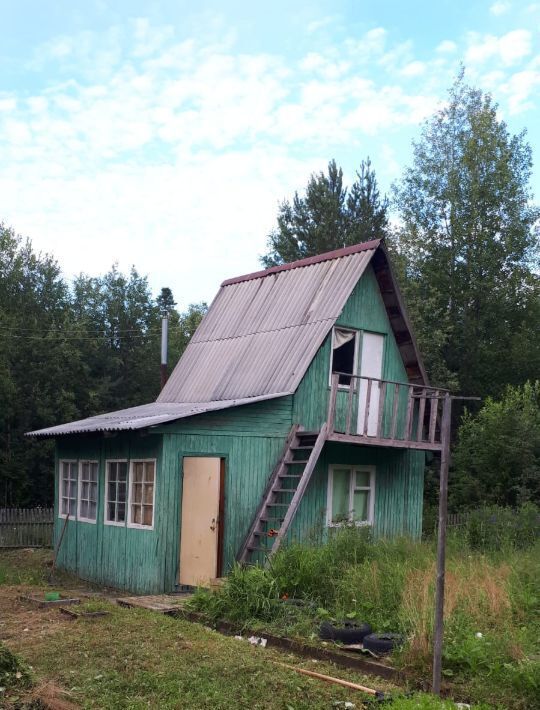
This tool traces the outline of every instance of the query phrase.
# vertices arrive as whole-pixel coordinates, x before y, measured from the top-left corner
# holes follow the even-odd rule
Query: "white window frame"
[[[73,464],[77,465],[77,459],[60,459],[58,462],[58,517],[64,519],[68,516],[62,512],[62,500],[63,496],[62,493],[63,471],[63,464]],[[70,515],[71,520],[77,520],[78,508],[78,484],[79,482],[78,471],[75,479],[77,488],[75,496],[75,506],[76,512],[74,516]]]
[[[327,500],[326,523],[328,527],[340,527],[344,524],[332,522],[333,486],[334,469],[349,469],[349,507],[354,497],[356,474],[358,472],[369,472],[370,476],[370,484],[369,488],[370,492],[368,519],[367,521],[352,521],[353,510],[349,509],[349,522],[354,522],[356,526],[371,526],[374,522],[375,501],[376,487],[376,467],[372,465],[333,464],[329,466],[328,477]]]
[[[335,337],[335,331],[338,330],[354,333],[354,353],[353,370],[352,377],[357,376],[358,374],[358,362],[360,338],[362,331],[360,330],[348,327],[334,326],[332,329],[330,357],[329,372],[329,387],[332,387],[332,381],[333,371],[332,367]],[[348,391],[350,387],[350,384],[338,384],[338,389]],[[354,380],[352,380],[353,388],[355,385]]]
[[[123,459],[107,459],[105,462],[105,484],[104,507],[104,513],[103,517],[104,525],[120,527],[126,527],[127,517],[127,509],[126,512],[126,519],[123,521],[112,521],[108,520],[109,486],[109,463],[125,463],[127,467],[126,484],[126,498],[125,505],[128,506],[129,496],[129,464],[128,459]]]
[[[99,460],[93,459],[85,459],[79,460],[78,469],[78,476],[77,507],[77,519],[82,522],[93,524],[97,523],[99,500]],[[81,512],[82,494],[82,478],[83,464],[97,464],[96,496],[96,518],[93,519],[82,516]]]
[[[150,530],[154,530],[155,520],[155,502],[157,482],[157,459],[153,458],[136,458],[129,461],[129,488],[128,492],[129,508],[127,519],[127,527],[135,529]],[[132,499],[133,483],[134,465],[137,463],[154,463],[154,480],[152,506],[152,526],[132,522]]]

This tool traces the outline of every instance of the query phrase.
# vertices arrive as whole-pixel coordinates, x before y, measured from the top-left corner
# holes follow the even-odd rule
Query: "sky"
[[[387,191],[412,159],[411,141],[419,137],[422,123],[438,109],[462,62],[469,82],[492,93],[512,133],[527,129],[535,158],[540,164],[540,2],[521,0],[383,0],[273,0],[272,4],[234,0],[187,2],[183,0],[0,0],[0,220],[31,239],[36,250],[54,254],[68,279],[81,272],[93,275],[106,272],[116,261],[124,271],[133,265],[147,277],[155,294],[163,286],[171,287],[181,310],[191,302],[210,301],[223,279],[257,269],[281,201],[304,188],[311,172],[325,170],[329,160],[336,158],[349,185],[361,160],[370,156],[382,190]],[[540,167],[535,167],[532,188],[540,200]]]

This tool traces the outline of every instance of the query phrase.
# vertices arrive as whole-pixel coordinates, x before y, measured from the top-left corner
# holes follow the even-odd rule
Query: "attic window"
[[[354,375],[356,371],[356,353],[357,331],[336,328],[333,330],[332,345],[332,355],[331,374],[335,373],[339,373],[339,386],[348,387],[351,381],[350,375]]]

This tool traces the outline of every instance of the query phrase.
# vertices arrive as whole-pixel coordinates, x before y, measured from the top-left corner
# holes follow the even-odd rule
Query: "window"
[[[155,460],[143,460],[139,461],[132,461],[130,469],[130,506],[129,525],[133,527],[153,527],[153,520],[155,481]]]
[[[338,384],[343,387],[349,387],[351,380],[351,375],[356,374],[357,346],[357,331],[334,328],[332,339],[332,351],[331,374],[340,372]]]
[[[68,514],[72,519],[76,519],[77,497],[77,461],[59,461],[60,470],[59,491],[59,516],[65,518]]]
[[[111,461],[106,462],[106,492],[105,515],[105,523],[113,525],[125,525],[126,519],[127,483],[127,461]]]
[[[375,467],[371,466],[354,467],[340,466],[330,466],[328,483],[327,520],[328,526],[334,526],[347,522],[354,523],[358,525],[372,524],[374,516],[375,472]]]
[[[99,466],[97,461],[81,461],[79,464],[79,496],[78,519],[87,522],[96,523],[97,513],[98,470]]]

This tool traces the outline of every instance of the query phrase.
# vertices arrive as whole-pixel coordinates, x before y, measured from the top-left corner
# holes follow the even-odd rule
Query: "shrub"
[[[31,684],[31,676],[30,671],[27,666],[14,655],[4,644],[0,643],[0,686],[6,688],[15,688],[13,687],[28,688]]]

